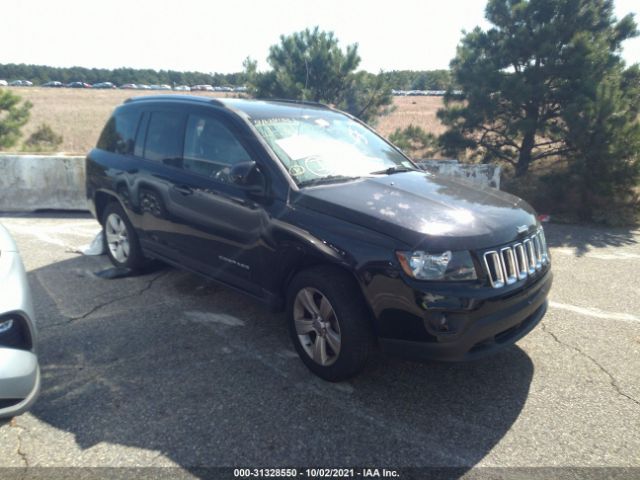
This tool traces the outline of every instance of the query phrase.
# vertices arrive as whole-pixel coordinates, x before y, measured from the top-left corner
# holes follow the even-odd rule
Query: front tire
[[[102,220],[107,254],[114,266],[122,268],[128,268],[132,270],[139,270],[145,265],[146,261],[139,244],[137,235],[123,208],[117,202],[113,201],[108,204],[104,210]]]
[[[295,348],[302,361],[310,370],[323,379],[333,382],[342,381],[354,376],[363,369],[374,346],[374,338],[369,318],[369,313],[355,280],[346,272],[332,266],[319,266],[303,271],[294,277],[288,289],[287,302],[287,313],[289,332]]]

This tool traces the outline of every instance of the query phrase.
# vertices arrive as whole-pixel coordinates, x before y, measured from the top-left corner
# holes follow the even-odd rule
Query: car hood
[[[302,207],[329,215],[385,234],[403,242],[410,248],[421,248],[432,251],[480,249],[503,244],[517,239],[524,231],[529,232],[536,228],[537,222],[535,212],[525,201],[510,194],[491,188],[477,187],[467,182],[445,178],[427,173],[411,171],[392,175],[364,178],[351,182],[303,188],[292,199],[293,206]]]

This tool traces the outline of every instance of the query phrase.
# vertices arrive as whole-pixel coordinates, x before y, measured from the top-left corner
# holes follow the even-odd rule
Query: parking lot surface
[[[283,314],[271,314],[262,305],[193,274],[163,266],[138,277],[103,279],[94,274],[111,266],[105,256],[87,257],[73,251],[90,242],[100,227],[89,216],[65,214],[0,216],[18,243],[33,291],[39,329],[39,353],[43,377],[42,394],[30,412],[0,425],[0,467],[90,466],[97,467],[173,467],[186,477],[198,477],[198,466],[460,466],[464,470],[476,467],[640,467],[640,232],[557,225],[546,226],[555,277],[550,308],[541,325],[515,346],[490,358],[470,363],[416,363],[377,355],[364,373],[349,382],[329,384],[313,376],[297,358],[287,334]]]

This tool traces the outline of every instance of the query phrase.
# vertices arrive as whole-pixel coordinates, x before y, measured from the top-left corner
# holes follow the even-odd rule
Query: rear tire
[[[333,382],[342,381],[354,376],[363,369],[374,346],[374,337],[371,326],[369,313],[357,283],[347,272],[333,266],[320,266],[305,270],[296,275],[289,286],[287,296],[287,315],[289,332],[295,348],[302,361],[310,370],[323,379]]]
[[[106,205],[102,218],[106,250],[108,256],[114,266],[121,268],[128,268],[135,271],[143,268],[147,262],[142,252],[137,235],[123,208],[115,200]]]

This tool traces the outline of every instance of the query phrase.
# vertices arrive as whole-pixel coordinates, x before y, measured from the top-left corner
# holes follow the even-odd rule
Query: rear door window
[[[150,113],[150,117],[147,132],[144,151],[144,157],[149,160],[161,162],[167,165],[180,168],[182,163],[185,115],[181,113],[173,111],[157,111]]]

